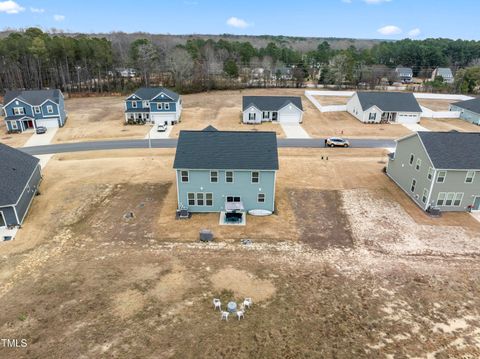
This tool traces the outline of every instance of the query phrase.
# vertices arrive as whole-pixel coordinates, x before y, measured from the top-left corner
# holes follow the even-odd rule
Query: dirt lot
[[[480,224],[466,214],[453,214],[437,219],[428,218],[381,172],[386,154],[379,150],[314,150],[282,149],[278,176],[277,215],[266,218],[248,218],[246,227],[219,227],[217,215],[196,215],[189,221],[174,221],[175,190],[171,150],[138,150],[57,155],[47,164],[41,190],[17,239],[0,245],[0,338],[27,338],[27,349],[0,348],[0,358],[80,358],[103,357],[128,358],[311,358],[330,357],[343,358],[426,357],[451,358],[480,356],[480,264]],[[254,304],[242,321],[221,322],[211,303],[215,296],[224,302],[252,296]],[[200,228],[211,228],[218,239],[212,244],[200,244],[196,240]],[[241,238],[253,238],[253,245],[240,245]]]
[[[458,102],[457,100],[441,100],[421,99],[417,99],[417,102],[422,106],[429,108],[430,110],[437,111],[447,111],[449,110],[449,106],[451,103]]]
[[[420,125],[432,131],[450,131],[455,130],[461,132],[480,132],[480,126],[474,125],[466,121],[459,119],[421,119]]]
[[[314,96],[314,97],[322,106],[337,105],[346,105],[350,97],[344,96]]]
[[[26,142],[31,135],[31,133],[13,134],[8,134],[7,131],[5,123],[3,119],[4,118],[0,116],[0,143],[3,143],[12,147],[22,147]]]

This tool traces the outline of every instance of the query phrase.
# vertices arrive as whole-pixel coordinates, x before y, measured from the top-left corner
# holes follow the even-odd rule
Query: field
[[[447,111],[449,110],[449,106],[451,103],[458,102],[457,100],[442,100],[422,99],[417,99],[417,102],[422,106],[426,107],[431,110],[436,111]]]
[[[66,154],[54,156],[45,169],[40,195],[35,200],[23,228],[14,242],[0,244],[0,331],[5,338],[27,338],[28,349],[0,349],[0,357],[29,358],[33,357],[68,358],[112,357],[119,358],[289,358],[478,357],[480,353],[480,289],[478,257],[480,253],[480,224],[466,213],[450,213],[436,220],[426,216],[381,172],[385,162],[385,151],[372,149],[326,150],[280,149],[276,215],[265,218],[248,218],[245,228],[218,226],[218,214],[197,215],[186,221],[175,221],[175,186],[172,168],[173,150],[156,149]],[[254,304],[242,321],[222,322],[210,303],[215,296],[224,302],[252,296]],[[197,243],[198,231],[203,228],[211,228],[217,240],[211,244]],[[252,239],[252,245],[242,245],[240,239]]]
[[[13,134],[8,134],[7,131],[5,123],[2,117],[0,117],[0,143],[3,143],[12,147],[19,147],[23,146],[31,135],[31,133]]]

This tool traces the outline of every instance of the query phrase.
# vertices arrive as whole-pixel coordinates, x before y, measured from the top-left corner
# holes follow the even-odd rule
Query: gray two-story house
[[[210,126],[201,131],[180,131],[174,163],[176,174],[178,209],[186,209],[190,212],[226,212],[235,211],[244,213],[253,210],[275,211],[275,190],[276,172],[279,167],[276,134],[272,132],[248,131],[219,131]]]
[[[4,104],[3,108],[5,115],[5,121],[8,132],[22,132],[29,129],[35,129],[39,127],[54,128],[63,127],[66,121],[67,117],[64,104],[64,97],[61,91],[57,89],[51,90],[23,90],[7,91],[4,98]]]
[[[18,226],[22,224],[35,195],[36,195],[41,179],[41,171],[38,159],[21,151],[0,143],[0,227]]]
[[[428,210],[430,206],[444,211],[480,211],[480,150],[480,133],[452,132],[419,132],[397,140],[396,152],[389,155],[389,161],[387,167],[387,175],[402,188],[423,210]]]
[[[125,121],[128,123],[142,123],[149,122],[158,124],[172,125],[180,121],[182,109],[182,100],[180,95],[168,89],[161,87],[154,87],[150,88],[141,88],[126,98],[125,103]]]

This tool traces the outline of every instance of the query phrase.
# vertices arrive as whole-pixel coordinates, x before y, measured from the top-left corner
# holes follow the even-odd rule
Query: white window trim
[[[163,110],[163,103],[157,103],[157,110]]]
[[[434,175],[434,171],[432,167],[429,167],[429,169],[427,174],[427,178],[430,182],[433,179]]]
[[[170,110],[170,104],[169,103],[165,103],[164,106],[164,110]]]
[[[209,207],[213,207],[214,205],[214,197],[212,192],[206,192],[205,195],[205,206]],[[211,200],[212,204],[207,204],[207,195],[211,195]]]
[[[202,192],[196,192],[195,194],[196,202],[196,206],[205,206],[205,194]],[[198,196],[200,195],[203,197],[200,200],[203,201],[203,204],[199,204],[199,199]]]
[[[217,171],[211,170],[210,173],[210,183],[218,183],[219,181],[218,182],[219,178],[219,172]],[[214,173],[216,173],[216,181],[212,181],[212,173],[216,172]]]
[[[226,195],[225,198],[225,202],[228,203],[238,203],[242,201],[241,196],[237,195]],[[233,198],[237,197],[240,199],[238,202],[232,201],[234,202],[228,202],[227,199],[228,197],[232,197]]]
[[[458,192],[456,193],[455,194],[453,202],[453,206],[458,207],[460,207],[462,202],[463,202],[464,193]],[[461,195],[460,196],[459,204],[457,205],[455,205],[455,201],[457,200],[457,195]]]
[[[467,171],[467,172],[464,183],[468,184],[472,184],[474,181],[476,173],[476,171]],[[467,182],[468,177],[469,179],[468,175],[469,173],[473,173],[473,176],[471,176],[471,182]]]
[[[413,194],[414,193],[416,188],[417,182],[415,178],[413,178],[411,182],[410,190]],[[412,189],[413,186],[413,191]]]
[[[445,183],[447,175],[447,171],[438,171],[438,172],[436,180],[437,183]],[[441,178],[440,173],[444,173],[445,175],[443,177],[443,181],[439,181],[440,176]]]
[[[149,107],[149,101],[147,100],[143,100],[142,105],[144,108]]]
[[[234,171],[225,171],[225,183],[232,184],[235,182],[234,177]],[[227,181],[227,174],[228,172],[232,173],[232,181],[230,182]]]
[[[48,115],[49,114],[50,114],[54,113],[53,106],[51,105],[47,105],[46,107]]]
[[[18,130],[18,125],[17,121],[10,121],[11,126],[12,130]]]
[[[423,161],[419,158],[418,157],[415,165],[415,169],[418,171],[420,171],[422,162]]]
[[[39,106],[33,106],[34,112],[34,114],[41,114],[41,107]]]
[[[256,120],[256,113],[249,113],[249,115],[248,113],[249,117],[248,119],[249,121]]]
[[[446,195],[447,195],[446,192],[439,192],[438,197],[437,195],[437,199],[435,203],[436,203],[436,206],[443,206],[445,205]],[[443,193],[442,203],[443,202],[442,204],[439,204],[440,198],[440,196],[441,198]]]
[[[187,170],[181,170],[180,173],[180,179],[181,183],[189,183],[189,171]],[[183,172],[187,172],[187,181],[184,181],[183,179],[184,175],[183,177]]]
[[[25,109],[22,107],[14,107],[13,110],[14,115],[25,115]],[[17,112],[18,110],[18,114]]]
[[[251,184],[256,184],[260,183],[260,172],[258,171],[251,171]],[[256,173],[258,174],[257,178],[257,182],[254,182],[253,179],[253,174]]]
[[[131,102],[132,108],[137,108],[137,101],[133,101]]]
[[[413,166],[413,164],[415,161],[415,155],[412,153],[411,152],[409,159],[409,165],[412,166]]]
[[[190,206],[195,206],[196,204],[196,196],[195,192],[187,192],[187,204]],[[189,202],[190,200],[189,195],[192,194],[193,194],[193,204],[190,204]]]
[[[428,191],[425,187],[422,193],[422,203],[426,204],[426,203],[428,199]]]
[[[257,196],[257,203],[265,203],[266,201],[266,194],[264,193],[258,193]],[[260,196],[263,195],[263,201],[260,201]]]

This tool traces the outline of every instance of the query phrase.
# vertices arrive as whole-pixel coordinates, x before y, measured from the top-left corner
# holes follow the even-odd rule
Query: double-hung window
[[[206,206],[213,206],[213,194],[211,193],[207,193],[205,194]]]
[[[189,193],[187,194],[188,198],[188,205],[191,206],[195,206],[196,202],[195,201],[195,193]]]
[[[170,104],[169,103],[165,103],[164,105],[164,109],[167,110],[171,109],[170,108]]]
[[[46,110],[47,108],[47,113],[51,114],[52,112],[53,114],[53,106],[51,105],[47,105]]]
[[[225,174],[225,182],[228,183],[233,183],[234,181],[234,176],[233,171],[226,171]]]
[[[196,196],[197,202],[197,206],[203,206],[204,204],[204,193],[197,193]]]
[[[182,170],[181,173],[181,182],[185,183],[189,182],[189,171],[186,170]]]
[[[163,108],[163,103],[157,103],[157,108],[158,110],[162,110]]]
[[[251,174],[251,183],[259,183],[259,172],[257,171],[252,171]]]
[[[443,206],[445,202],[446,194],[445,192],[440,192],[437,199],[437,206]]]
[[[25,111],[23,107],[14,107],[13,110],[14,115],[24,115],[25,113]]]
[[[446,171],[439,171],[438,174],[437,179],[437,183],[444,183],[445,181],[446,175]]]
[[[415,191],[416,181],[417,180],[413,179],[411,185],[411,192],[414,192]]]
[[[428,195],[428,190],[426,189],[423,190],[422,198],[422,202],[425,203],[426,203]]]
[[[265,111],[262,113],[262,118],[265,119],[269,119],[269,112]]]
[[[259,193],[257,197],[257,202],[260,203],[264,203],[265,201],[265,194],[263,193]]]
[[[473,171],[468,171],[466,175],[465,182],[466,183],[472,183],[474,179],[475,175],[475,172]]]
[[[456,193],[455,196],[454,200],[454,204],[452,205],[459,207],[463,199],[463,195],[465,194],[462,193]]]
[[[375,113],[369,113],[369,121],[375,121],[376,119],[377,114]]]
[[[415,167],[417,171],[419,171],[421,167],[421,162],[422,162],[420,158],[418,158],[416,162],[416,167]]]
[[[411,166],[413,164],[415,156],[413,155],[415,154],[411,154],[410,156],[409,163]]]
[[[137,108],[137,101],[132,101],[131,104],[132,108]]]
[[[429,181],[430,180],[434,177],[433,176],[434,171],[432,167],[430,167],[428,171],[427,177]]]
[[[256,114],[254,113],[249,113],[249,121],[255,121],[256,119]]]
[[[210,182],[213,183],[217,183],[218,181],[218,171],[210,171]]]
[[[33,109],[34,109],[34,113],[36,114],[40,114],[41,112],[40,106],[34,106]]]

